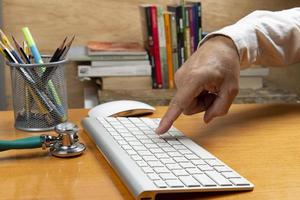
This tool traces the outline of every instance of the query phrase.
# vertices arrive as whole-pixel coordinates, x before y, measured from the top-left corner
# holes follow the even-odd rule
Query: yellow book
[[[167,57],[168,73],[168,84],[170,89],[173,89],[174,87],[174,79],[173,62],[172,45],[171,36],[171,32],[170,21],[171,13],[169,12],[164,12],[164,20],[165,28],[166,46]]]

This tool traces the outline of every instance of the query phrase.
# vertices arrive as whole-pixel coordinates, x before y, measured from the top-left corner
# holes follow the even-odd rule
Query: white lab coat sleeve
[[[274,12],[268,11],[255,11],[240,20],[236,23],[209,34],[199,43],[199,47],[210,38],[218,35],[222,35],[231,38],[237,49],[240,59],[241,68],[246,68],[253,64],[257,64],[267,66],[282,66],[295,63],[300,62],[300,7],[292,9]]]

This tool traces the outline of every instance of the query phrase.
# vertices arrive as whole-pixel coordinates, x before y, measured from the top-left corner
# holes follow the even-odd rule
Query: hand
[[[216,36],[206,41],[177,71],[175,75],[175,83],[177,87],[177,91],[159,125],[155,132],[158,134],[162,134],[169,130],[173,123],[179,116],[182,113],[189,115],[205,111],[204,120],[207,123],[215,117],[225,115],[228,111],[234,99],[238,92],[239,86],[239,74],[240,68],[239,57],[235,46],[231,39],[224,36]]]

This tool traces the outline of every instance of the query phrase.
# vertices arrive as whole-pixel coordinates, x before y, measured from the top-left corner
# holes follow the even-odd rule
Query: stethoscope
[[[58,136],[45,135],[35,136],[20,139],[12,140],[0,140],[0,151],[4,151],[12,149],[25,149],[38,148],[42,147],[43,149],[50,148],[50,152],[53,156],[60,157],[71,157],[81,155],[86,149],[85,145],[79,142],[78,133],[77,135],[79,129],[77,125],[69,122],[65,122],[57,125],[54,129]]]

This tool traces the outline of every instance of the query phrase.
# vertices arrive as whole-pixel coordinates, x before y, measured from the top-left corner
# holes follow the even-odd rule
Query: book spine
[[[170,89],[173,89],[174,87],[174,80],[173,63],[172,45],[171,34],[171,27],[170,20],[171,16],[170,13],[164,13],[164,21],[165,27],[166,45],[167,58],[168,70],[168,85]]]
[[[78,68],[78,76],[81,77],[97,77],[116,76],[150,76],[151,74],[151,66],[129,66],[123,67],[125,66],[119,67],[93,67],[89,66],[79,65]]]
[[[194,47],[193,52],[195,52],[197,50],[198,44],[200,40],[199,39],[199,24],[198,9],[198,5],[193,5],[193,16],[194,26],[193,24],[194,30]]]
[[[198,7],[198,24],[199,22],[198,27],[198,34],[199,38],[198,39],[198,44],[202,39],[202,31],[203,33],[202,26],[202,7],[201,2],[199,2],[197,3]]]
[[[178,57],[178,67],[179,67],[183,64],[185,59],[184,58],[184,36],[183,17],[182,6],[168,6],[167,8],[169,12],[174,12],[176,17],[177,39]]]
[[[157,16],[158,26],[159,42],[160,56],[161,66],[161,70],[162,78],[163,88],[168,88],[168,67],[167,63],[166,46],[166,39],[164,22],[164,18],[163,13],[164,11],[162,6],[157,6]]]
[[[153,42],[152,31],[151,14],[151,10],[149,6],[147,7],[145,7],[145,11],[146,24],[147,36],[147,40],[146,44],[148,47],[149,60],[151,65],[151,70],[152,84],[153,88],[157,88],[156,75],[155,65],[154,58],[154,51]]]
[[[171,29],[171,36],[172,46],[173,62],[173,73],[175,73],[179,67],[178,58],[178,53],[177,38],[177,34],[176,29],[177,31],[176,18],[175,13],[171,13],[170,23]]]
[[[194,12],[193,5],[192,7],[188,7],[189,20],[190,34],[190,55],[194,52],[195,46],[195,25],[194,16]]]
[[[186,61],[190,56],[191,55],[190,48],[191,50],[190,45],[191,45],[190,42],[190,32],[189,15],[189,7],[184,7],[184,16],[185,14],[184,20],[185,18],[184,25],[185,25],[184,28],[184,57]]]
[[[159,40],[158,30],[157,17],[157,10],[156,6],[152,6],[150,7],[151,15],[152,34],[153,42],[153,50],[155,67],[156,83],[158,88],[162,88],[162,83],[161,64],[160,59]]]

